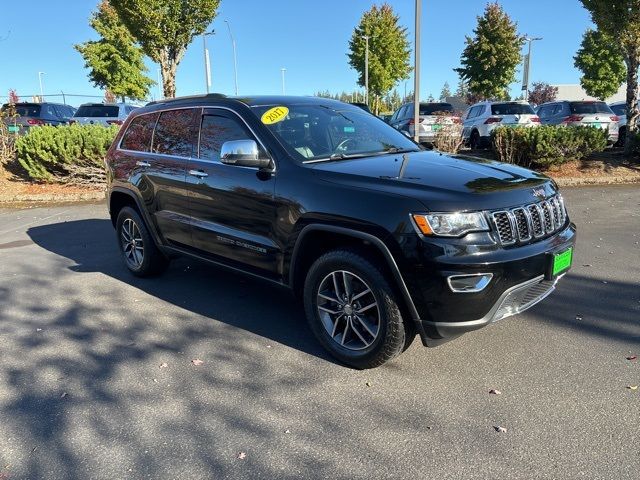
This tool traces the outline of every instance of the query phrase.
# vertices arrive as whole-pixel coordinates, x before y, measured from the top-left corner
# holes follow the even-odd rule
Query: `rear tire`
[[[169,260],[156,246],[144,222],[138,212],[132,208],[127,206],[122,208],[118,215],[116,223],[116,230],[119,248],[126,266],[130,272],[137,276],[142,277],[157,275],[165,271],[169,264]]]
[[[344,363],[358,369],[364,369],[377,367],[393,359],[409,346],[415,334],[413,330],[405,324],[395,295],[383,273],[368,260],[359,254],[349,251],[337,250],[325,254],[315,261],[308,273],[304,287],[304,299],[305,311],[310,327],[318,340],[332,356]]]
[[[471,133],[470,138],[470,148],[473,150],[480,149],[481,147],[481,140],[479,132],[477,130],[473,130]]]

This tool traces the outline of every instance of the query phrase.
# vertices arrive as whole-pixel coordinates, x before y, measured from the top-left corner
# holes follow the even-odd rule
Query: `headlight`
[[[479,212],[472,212],[470,213],[442,213],[420,214],[413,214],[413,218],[419,230],[425,235],[429,235],[453,237],[458,237],[470,232],[481,231],[488,231],[489,229],[487,222],[483,214]]]

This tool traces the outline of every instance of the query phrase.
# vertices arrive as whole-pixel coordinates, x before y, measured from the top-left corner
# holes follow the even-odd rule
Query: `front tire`
[[[304,288],[304,299],[305,311],[310,327],[319,341],[331,355],[346,364],[359,369],[373,368],[383,364],[399,355],[404,350],[412,330],[405,325],[394,293],[381,271],[365,258],[354,252],[338,250],[325,254],[315,261],[308,273]]]
[[[144,222],[137,211],[130,207],[125,207],[119,212],[116,223],[116,231],[118,240],[118,244],[125,264],[129,271],[135,275],[141,277],[156,275],[163,272],[168,267],[169,261],[159,250],[155,244]]]
[[[473,130],[470,136],[470,148],[473,150],[479,149],[482,147],[481,142],[480,134],[477,130]]]

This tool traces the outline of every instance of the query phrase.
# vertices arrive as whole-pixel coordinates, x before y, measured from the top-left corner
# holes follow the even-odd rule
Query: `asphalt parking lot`
[[[418,341],[394,363],[372,371],[355,371],[337,364],[323,352],[304,323],[302,309],[281,289],[188,260],[177,260],[163,277],[143,280],[128,275],[118,256],[113,230],[103,204],[0,211],[0,478],[20,479],[209,478],[452,478],[638,479],[640,468],[640,390],[626,388],[640,384],[640,361],[625,358],[640,354],[640,190],[639,186],[564,189],[564,196],[580,233],[573,268],[550,298],[519,317],[513,317],[435,349],[424,349]]]

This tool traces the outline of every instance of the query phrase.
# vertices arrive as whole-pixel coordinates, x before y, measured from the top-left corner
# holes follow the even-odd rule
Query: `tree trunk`
[[[163,92],[164,98],[174,98],[176,95],[176,88],[175,79],[178,61],[167,52],[163,51],[160,56],[160,63],[163,85]]]
[[[638,123],[640,115],[640,111],[638,107],[638,72],[640,61],[640,49],[636,47],[631,49],[627,54],[625,58],[627,69],[627,92],[626,96],[627,112],[626,136],[624,150],[625,155],[631,155],[633,152],[636,135],[638,132]]]

